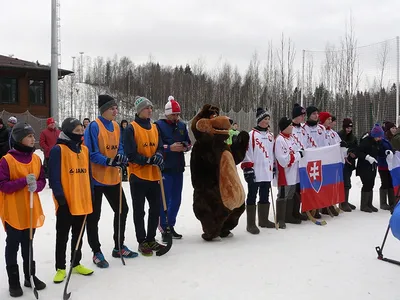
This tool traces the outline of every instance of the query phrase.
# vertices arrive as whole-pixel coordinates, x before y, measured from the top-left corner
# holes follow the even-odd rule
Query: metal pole
[[[59,107],[58,106],[58,41],[57,18],[57,0],[52,0],[51,5],[51,97],[50,101],[51,111],[51,115],[58,123],[58,115],[59,117],[58,111]]]
[[[80,74],[80,82],[83,83],[83,77],[84,79],[83,74],[83,56],[84,52],[79,52],[81,56],[81,60],[80,65],[81,63],[80,67],[81,65]]]
[[[304,100],[305,85],[304,81],[305,82],[304,78],[305,72],[305,50],[303,50],[302,53],[302,79],[301,96],[301,105],[303,108]]]
[[[397,69],[396,88],[396,125],[398,128],[399,124],[399,96],[400,90],[399,92],[400,72],[400,47],[399,36],[396,37],[397,59]]]

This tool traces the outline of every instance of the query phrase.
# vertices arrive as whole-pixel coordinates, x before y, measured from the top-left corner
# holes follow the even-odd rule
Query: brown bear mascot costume
[[[203,230],[202,238],[207,241],[232,236],[231,230],[237,226],[239,219],[245,208],[244,202],[245,198],[244,190],[237,172],[236,165],[240,163],[244,158],[248,146],[249,136],[247,132],[243,131],[239,134],[234,144],[229,147],[225,142],[229,136],[230,123],[228,117],[219,116],[219,108],[206,104],[193,120],[191,125],[191,129],[196,139],[192,150],[190,163],[192,184],[194,189],[193,208],[196,218],[201,222]]]

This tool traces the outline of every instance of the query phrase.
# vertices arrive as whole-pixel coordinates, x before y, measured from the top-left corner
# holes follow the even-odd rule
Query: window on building
[[[0,103],[16,103],[18,102],[17,83],[17,79],[15,78],[0,77]]]
[[[45,96],[44,81],[42,80],[30,80],[29,85],[29,100],[31,104],[45,104]]]

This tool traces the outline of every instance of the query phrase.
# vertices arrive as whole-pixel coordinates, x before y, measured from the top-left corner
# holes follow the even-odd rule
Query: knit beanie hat
[[[397,126],[393,123],[391,122],[385,122],[384,128],[384,132],[386,132],[390,130],[392,128]]]
[[[262,120],[268,116],[270,116],[270,113],[262,108],[257,108],[256,116],[257,124],[261,122]]]
[[[319,115],[319,119],[321,124],[324,124],[326,120],[330,117],[331,117],[330,113],[328,112],[321,112]]]
[[[46,122],[47,126],[48,125],[55,123],[55,120],[52,118],[48,118]]]
[[[345,131],[346,128],[353,127],[353,124],[351,119],[350,118],[346,118],[343,120],[342,127]]]
[[[114,98],[108,95],[99,95],[98,98],[98,106],[100,114],[102,115],[105,111],[114,106],[117,106],[117,104]]]
[[[297,103],[295,103],[292,111],[292,119],[293,119],[304,114],[306,114],[306,110],[301,106]]]
[[[317,111],[317,112],[319,111],[318,108],[317,108],[314,106],[309,106],[309,108],[308,106],[306,110],[307,116],[307,118],[309,118],[313,112]]]
[[[382,128],[379,124],[375,124],[370,133],[371,136],[375,138],[383,138],[384,136],[384,132]]]
[[[167,104],[165,106],[165,115],[167,116],[173,114],[179,114],[181,113],[181,109],[179,103],[175,100],[173,96],[170,96],[169,95]]]
[[[12,132],[12,137],[15,141],[16,142],[20,143],[24,138],[30,134],[35,134],[35,132],[33,128],[27,123],[23,122],[19,122],[13,127]]]
[[[8,120],[8,122],[15,125],[16,123],[17,125],[17,118],[13,116],[11,116]]]
[[[83,126],[81,122],[78,119],[74,118],[73,118],[69,117],[71,118],[66,118],[63,122],[61,127],[62,131],[66,134],[72,133],[73,130],[79,125]]]
[[[138,96],[136,96],[134,101],[134,105],[136,108],[136,113],[139,115],[142,110],[150,106],[153,107],[153,106],[152,102],[148,99],[144,97]]]
[[[284,131],[286,128],[292,124],[292,120],[287,117],[282,117],[279,121],[278,125],[280,130],[280,131]]]

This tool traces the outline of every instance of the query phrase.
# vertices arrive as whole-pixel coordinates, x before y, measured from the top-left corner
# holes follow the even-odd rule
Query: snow
[[[86,277],[73,273],[70,284],[71,300],[88,299],[189,299],[308,299],[400,299],[400,293],[397,286],[399,270],[397,266],[377,260],[375,247],[381,244],[391,214],[385,210],[370,214],[359,211],[361,181],[353,175],[350,201],[357,206],[357,210],[334,218],[322,216],[329,223],[325,226],[318,226],[308,221],[298,225],[288,224],[286,230],[261,229],[261,233],[255,236],[246,232],[246,214],[242,216],[238,226],[233,232],[235,237],[216,242],[204,242],[201,238],[201,225],[192,212],[192,191],[189,166],[184,176],[183,201],[175,230],[184,235],[183,240],[175,240],[169,253],[161,257],[140,257],[126,260],[126,266],[122,265],[120,260],[112,257],[112,224],[113,214],[107,202],[103,200],[102,215],[99,225],[103,252],[110,264],[109,269],[98,269],[93,264],[85,233],[84,239],[82,264],[95,270],[94,275]],[[52,281],[54,274],[55,222],[54,205],[48,185],[41,194],[41,200],[46,219],[44,226],[38,229],[34,241],[34,257],[37,263],[37,276],[47,283],[47,288],[40,292],[40,299],[62,299],[64,283],[56,285]],[[134,229],[129,184],[125,181],[123,185],[130,210],[127,222],[126,245],[136,251],[137,245]],[[400,259],[398,242],[390,233],[383,253],[387,258]],[[0,259],[0,299],[9,299],[7,279],[4,260]],[[381,179],[377,178],[374,193],[374,205],[379,207],[379,189]],[[24,295],[21,299],[34,299],[30,289],[23,287]],[[0,240],[5,241],[5,232],[0,230]],[[0,248],[0,256],[4,258],[4,243]],[[20,261],[21,281],[22,277],[22,261]]]

